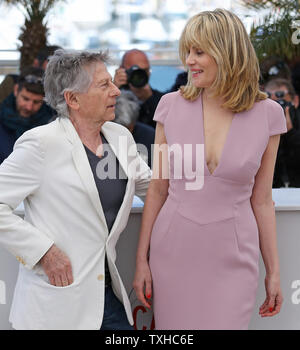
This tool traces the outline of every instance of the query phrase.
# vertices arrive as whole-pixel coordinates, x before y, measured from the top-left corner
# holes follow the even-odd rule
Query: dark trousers
[[[111,286],[105,286],[105,303],[103,321],[100,330],[133,330],[133,326],[129,324],[125,310],[123,305],[118,299],[115,295],[113,291]]]

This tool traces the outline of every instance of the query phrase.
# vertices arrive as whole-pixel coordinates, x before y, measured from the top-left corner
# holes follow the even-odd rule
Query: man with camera
[[[299,96],[296,95],[295,90],[291,82],[286,79],[277,78],[271,80],[265,84],[265,91],[270,97],[281,105],[285,112],[288,133],[281,135],[281,138],[276,161],[273,185],[274,188],[279,187],[284,187],[288,185],[290,187],[300,187],[300,119]]]
[[[121,66],[116,70],[114,78],[114,84],[121,89],[130,89],[139,100],[141,104],[140,108],[139,121],[154,127],[157,124],[153,120],[154,113],[158,103],[163,94],[162,92],[151,88],[149,84],[150,72],[150,63],[145,53],[142,51],[136,49],[132,49],[125,53],[122,59]]]
[[[33,67],[24,68],[23,74],[18,79],[17,83],[14,87],[14,91],[0,104],[0,164],[11,154],[16,140],[26,131],[35,127],[46,124],[55,116],[55,111],[44,102],[43,74],[44,70],[40,68]]]

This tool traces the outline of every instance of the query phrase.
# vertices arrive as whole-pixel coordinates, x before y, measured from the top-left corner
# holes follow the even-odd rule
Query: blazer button
[[[104,280],[104,276],[105,275],[102,274],[98,275],[97,279],[100,281],[103,281]]]

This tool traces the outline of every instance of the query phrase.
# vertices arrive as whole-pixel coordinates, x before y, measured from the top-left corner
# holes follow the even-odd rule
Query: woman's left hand
[[[262,305],[259,310],[259,314],[263,317],[271,317],[279,313],[283,302],[282,292],[281,291],[280,284],[280,280],[278,276],[269,276],[267,275],[265,279],[266,297],[265,301]]]

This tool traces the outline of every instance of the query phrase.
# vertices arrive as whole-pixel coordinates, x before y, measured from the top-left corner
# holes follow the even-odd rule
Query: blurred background
[[[267,1],[213,0],[59,0],[0,0],[0,83],[6,74],[19,72],[21,66],[29,65],[42,45],[58,45],[64,48],[83,49],[94,50],[108,48],[115,60],[115,64],[108,68],[112,74],[119,63],[121,57],[126,50],[136,48],[146,51],[152,65],[151,86],[161,91],[167,91],[174,82],[178,72],[183,70],[179,60],[177,50],[180,34],[188,18],[197,12],[214,9],[220,7],[228,9],[239,15],[256,46],[260,59],[278,53],[292,64],[300,56],[299,51],[300,45],[293,44],[291,40],[287,40],[297,29],[299,18],[299,1]]]

